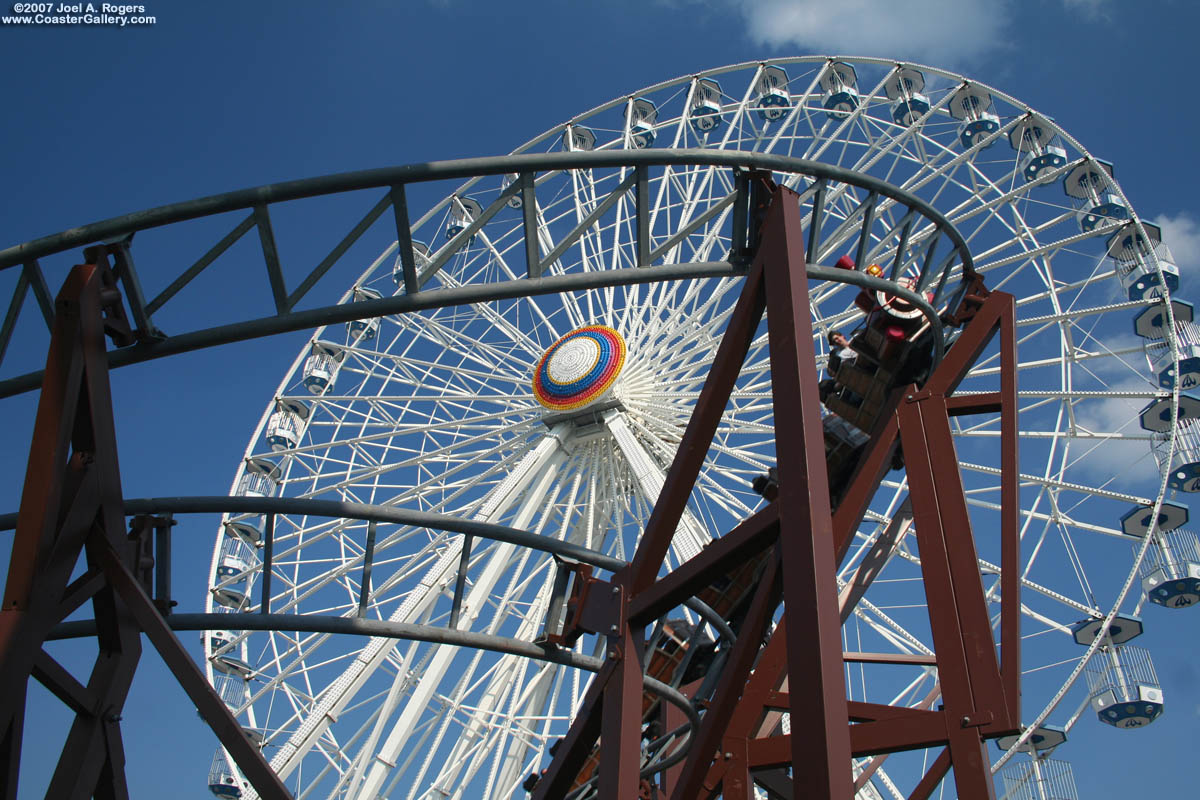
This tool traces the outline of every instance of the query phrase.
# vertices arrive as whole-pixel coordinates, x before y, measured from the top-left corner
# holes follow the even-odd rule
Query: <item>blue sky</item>
[[[1113,160],[1121,186],[1143,218],[1161,221],[1187,282],[1200,261],[1192,56],[1200,11],[1187,2],[1118,3],[1114,0],[852,2],[617,0],[605,3],[359,2],[171,3],[145,0],[157,24],[142,28],[0,27],[0,63],[5,75],[6,124],[0,130],[0,184],[7,198],[0,220],[0,248],[117,214],[241,187],[355,169],[507,152],[566,117],[643,86],[708,67],[775,56],[817,53],[886,56],[946,67],[1000,88],[1053,118],[1097,156]],[[123,370],[114,375],[127,497],[223,493],[262,408],[305,337],[296,335],[213,350]],[[1116,731],[1085,721],[1060,755],[1074,763],[1081,797],[1115,796],[1119,790],[1194,791],[1193,742],[1200,715],[1199,612],[1150,610],[1144,644],[1153,650],[1167,694],[1167,714],[1146,731]],[[214,741],[148,648],[124,719],[132,796],[152,796],[170,786],[186,797],[209,797],[203,783]],[[21,797],[34,797],[57,753],[62,712],[35,687]],[[199,518],[180,525],[174,584],[184,606],[200,604],[215,525]],[[34,399],[2,400],[8,457],[0,464],[0,510],[16,509]],[[263,276],[228,274],[205,297],[217,319],[243,295],[266,291]],[[18,363],[39,364],[43,353],[12,353]]]

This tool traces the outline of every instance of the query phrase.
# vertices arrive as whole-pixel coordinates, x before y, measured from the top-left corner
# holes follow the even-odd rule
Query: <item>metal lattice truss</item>
[[[799,176],[809,185],[802,200],[812,205],[809,247],[813,265],[825,264],[835,250],[852,248],[860,260],[889,260],[889,278],[919,276],[918,292],[935,288],[938,301],[954,266],[971,265],[970,251],[958,233],[928,202],[873,177],[803,159],[732,152],[658,150],[642,152],[567,153],[472,159],[352,173],[273,185],[167,206],[81,227],[0,251],[0,268],[19,272],[0,334],[0,360],[5,353],[23,305],[35,302],[49,326],[53,316],[40,259],[105,241],[125,290],[139,344],[113,353],[109,364],[116,367],[200,348],[357,319],[496,300],[688,278],[736,275],[745,269],[749,170],[764,170]],[[225,326],[166,334],[153,319],[211,264],[253,229],[261,242],[261,267],[270,286],[273,304],[257,317]],[[286,286],[269,210],[275,205],[308,198],[384,187],[385,195],[293,289]],[[403,290],[392,297],[350,295],[359,304],[303,309],[302,303],[317,283],[390,208],[395,226],[396,277]],[[134,262],[132,242],[135,233],[229,212],[246,213],[234,228],[148,300]],[[438,208],[413,222],[407,209],[406,186],[437,180],[460,180],[467,189],[488,176],[514,176],[486,208],[472,211],[454,197],[448,205],[463,223],[436,251],[414,251],[413,236]],[[438,274],[480,237],[486,237],[488,224],[518,196],[521,201],[521,247],[489,242],[487,271],[469,282]],[[650,186],[707,167],[718,167],[717,179],[689,202],[691,218],[679,224],[656,216]],[[570,265],[562,259],[566,251],[623,231],[630,236],[637,256],[628,263]],[[593,201],[578,221],[545,220],[538,192],[551,195],[584,178],[593,188]],[[697,261],[683,257],[694,239],[709,239],[703,248],[710,252],[716,231],[728,246],[720,259]],[[0,380],[0,398],[37,386],[40,372]],[[857,275],[858,285],[884,288],[872,275]],[[935,317],[926,299],[909,290],[911,299]]]

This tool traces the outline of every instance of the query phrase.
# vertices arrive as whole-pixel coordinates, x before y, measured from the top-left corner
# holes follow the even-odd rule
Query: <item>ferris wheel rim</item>
[[[599,106],[586,114],[572,119],[571,123],[565,123],[550,131],[527,144],[521,147],[528,147],[552,137],[554,133],[558,133],[565,129],[567,125],[571,124],[583,119],[588,115],[616,107],[623,100],[617,100],[603,106]],[[638,93],[638,94],[647,93],[652,90],[675,85],[679,85],[688,80],[709,75],[722,74],[726,72],[732,72],[746,65],[735,65],[728,68],[724,68],[719,71],[712,71],[704,73],[699,73],[695,76],[665,82]],[[1150,537],[1146,536],[1140,552],[1128,576],[1124,587],[1121,592],[1121,599],[1123,599],[1133,581],[1133,577],[1136,573],[1137,563],[1143,557],[1150,542]],[[1158,508],[1161,504],[1165,495],[1166,487],[1166,478],[1164,477],[1157,494],[1157,498],[1154,502],[1154,508]],[[868,60],[852,59],[859,63],[874,63],[891,65],[895,65],[896,62],[884,60]],[[1112,610],[1105,622],[1105,626],[1112,621],[1112,616],[1118,612],[1121,600],[1118,600],[1114,605]],[[1173,402],[1172,407],[1177,417],[1178,411],[1178,386],[1173,393]],[[1068,140],[1077,147],[1075,148],[1082,152],[1085,156],[1090,157],[1084,149],[1076,144],[1073,139]],[[1173,347],[1173,333],[1169,332],[1167,337],[1169,345]],[[1167,312],[1168,318],[1171,318],[1172,311],[1170,307],[1171,303],[1164,303],[1167,307]],[[787,60],[773,60],[768,63],[794,63]],[[1079,662],[1079,671],[1086,662],[1086,657]],[[802,63],[814,63],[820,59],[813,59]],[[1000,93],[994,93],[1001,98],[1007,98],[1007,96]],[[1095,649],[1095,643],[1087,655],[1090,655]],[[1014,105],[1023,105],[1016,101],[1012,101]],[[752,64],[767,63],[765,62],[750,62]],[[1174,436],[1176,430],[1172,428],[1172,435]],[[1135,217],[1135,221],[1140,225],[1140,221]],[[943,72],[930,69],[931,72]],[[1059,129],[1065,138],[1067,136]],[[952,73],[943,73],[947,75],[952,75]],[[1120,192],[1119,185],[1116,192]],[[1172,448],[1174,445],[1172,438]],[[974,84],[978,82],[971,81]],[[251,448],[248,448],[248,454]],[[1031,114],[1033,110],[1029,110]]]

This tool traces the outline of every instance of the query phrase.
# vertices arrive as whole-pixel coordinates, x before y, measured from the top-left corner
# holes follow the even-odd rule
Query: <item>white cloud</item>
[[[1185,211],[1172,216],[1163,214],[1150,221],[1162,228],[1162,241],[1170,250],[1182,275],[1186,275],[1197,271],[1200,266],[1200,221]]]
[[[1078,11],[1086,18],[1092,20],[1099,19],[1107,21],[1111,20],[1111,5],[1110,0],[1063,0],[1066,7],[1069,11]]]
[[[1125,489],[1135,491],[1158,481],[1160,476],[1149,440],[1139,439],[1081,439],[1072,445],[1072,454],[1077,460],[1072,467],[1073,477],[1080,482],[1084,479],[1103,480],[1118,474]],[[1140,413],[1151,400],[1144,398],[1096,398],[1079,402],[1075,409],[1075,421],[1081,431],[1100,436],[1113,435],[1144,436],[1148,433],[1140,426]],[[1111,390],[1141,393],[1156,389],[1144,380],[1127,378],[1109,385]]]
[[[750,38],[772,47],[797,46],[816,53],[876,56],[905,59],[941,66],[955,66],[971,61],[1006,40],[1002,33],[1009,20],[1007,4],[996,0],[909,0],[903,3],[887,0],[734,0],[744,16]]]

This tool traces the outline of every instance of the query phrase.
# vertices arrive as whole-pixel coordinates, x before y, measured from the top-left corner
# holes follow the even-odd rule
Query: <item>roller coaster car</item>
[[[822,394],[825,407],[860,430],[870,430],[883,410],[893,389],[913,382],[922,383],[928,376],[932,341],[928,321],[921,316],[914,320],[898,320],[884,308],[876,308],[867,318],[866,323],[849,339],[849,347],[855,354],[854,359],[841,359]]]
[[[894,389],[913,383],[922,384],[928,377],[933,343],[929,322],[917,307],[898,297],[882,291],[871,293],[864,290],[856,299],[856,303],[867,312],[865,322],[849,339],[848,346],[854,357],[830,357],[830,378],[822,381],[821,392],[823,404],[832,413],[823,420],[831,499],[835,505],[869,437],[863,432],[872,430],[882,414],[891,408]]]

